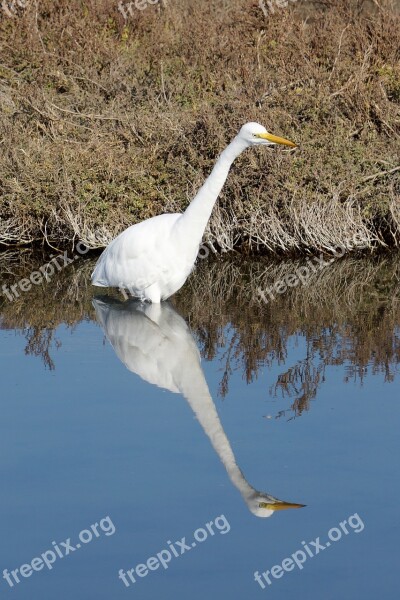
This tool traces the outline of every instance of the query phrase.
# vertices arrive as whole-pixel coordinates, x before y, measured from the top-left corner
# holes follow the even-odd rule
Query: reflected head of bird
[[[248,146],[263,145],[271,146],[282,145],[293,148],[297,147],[297,144],[281,137],[276,136],[270,133],[261,125],[255,122],[251,122],[243,125],[237,137],[245,142]]]
[[[268,494],[260,492],[256,492],[253,497],[249,498],[247,502],[249,509],[255,516],[263,518],[272,516],[271,515],[276,511],[284,510],[294,508],[300,508],[305,507],[305,505],[283,501]]]

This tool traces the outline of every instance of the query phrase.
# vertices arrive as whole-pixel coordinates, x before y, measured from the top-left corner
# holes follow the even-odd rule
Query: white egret
[[[226,180],[233,161],[247,148],[259,145],[270,145],[280,144],[291,147],[297,146],[293,142],[270,134],[263,126],[257,123],[247,123],[219,157],[211,173],[183,214],[175,213],[159,215],[129,227],[114,239],[103,252],[98,261],[92,275],[92,285],[103,287],[116,287],[129,291],[132,296],[155,303],[165,300],[182,287],[194,266],[203,235],[215,203]]]
[[[278,510],[301,507],[304,505],[285,502],[265,492],[258,491],[248,483],[238,465],[228,439],[222,426],[201,367],[199,351],[187,324],[168,303],[160,305],[142,304],[136,301],[121,302],[110,299],[95,299],[93,302],[98,320],[121,362],[132,372],[138,374],[143,380],[175,393],[183,394],[224,466],[233,485],[238,489],[251,512],[258,517],[268,517]]]

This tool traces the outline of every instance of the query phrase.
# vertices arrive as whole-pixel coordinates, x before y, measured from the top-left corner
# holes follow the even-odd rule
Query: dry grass
[[[235,165],[205,237],[220,250],[240,249],[243,253],[272,251],[282,253],[332,249],[361,231],[372,248],[400,245],[400,141],[400,19],[395,2],[380,0],[373,13],[360,10],[364,1],[324,0],[312,8],[300,1],[265,18],[256,0],[173,0],[136,12],[126,22],[112,0],[31,0],[14,20],[0,12],[0,190],[0,243],[11,245],[48,242],[58,245],[79,237],[91,248],[102,247],[119,231],[130,224],[162,212],[183,209],[212,166],[217,155],[244,122],[255,119],[277,133],[296,140],[302,146],[294,153],[261,149],[244,154]]]

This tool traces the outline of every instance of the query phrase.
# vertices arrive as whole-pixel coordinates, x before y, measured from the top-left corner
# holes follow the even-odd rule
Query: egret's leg
[[[146,299],[153,303],[158,304],[161,302],[161,293],[158,284],[152,284],[152,285],[145,289],[145,295]]]

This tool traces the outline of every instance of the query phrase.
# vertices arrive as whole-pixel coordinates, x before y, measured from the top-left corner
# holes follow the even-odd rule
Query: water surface
[[[88,283],[93,261],[80,259],[59,272],[47,284],[37,285],[11,302],[2,296],[0,343],[2,389],[1,402],[1,569],[14,570],[58,546],[64,557],[20,579],[1,579],[1,598],[80,599],[158,598],[273,598],[279,600],[394,597],[397,588],[399,467],[399,373],[400,351],[399,258],[341,259],[306,283],[290,289],[266,304],[258,294],[300,267],[294,262],[204,260],[180,293],[161,308],[124,300],[116,294],[102,295]],[[10,285],[39,267],[44,257],[2,254],[2,283]],[[171,561],[153,570],[139,567],[134,583],[126,573],[164,550]],[[282,510],[276,499],[307,506]],[[65,557],[67,538],[75,548]],[[254,573],[269,573],[257,584]],[[97,522],[97,537],[90,527]]]

